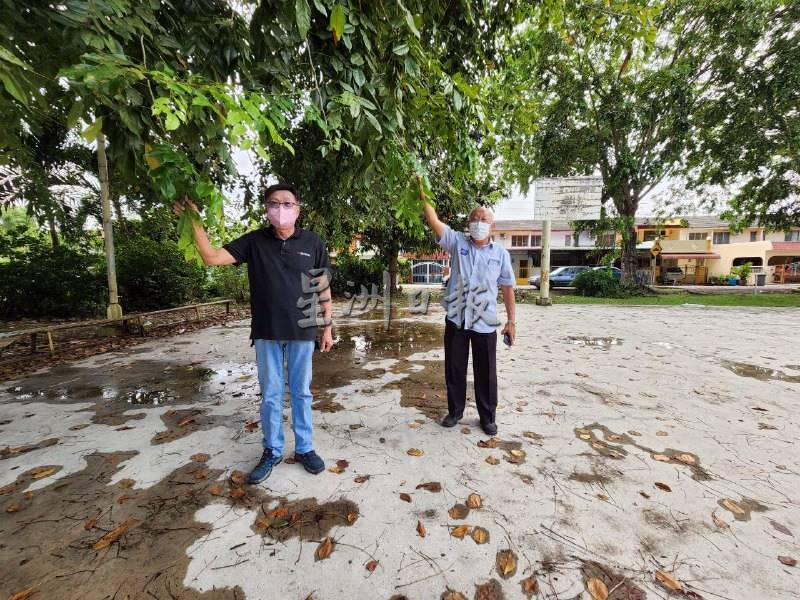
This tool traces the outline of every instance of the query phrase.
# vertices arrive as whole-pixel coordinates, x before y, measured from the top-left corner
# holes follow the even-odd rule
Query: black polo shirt
[[[298,305],[298,300],[310,301],[314,293],[303,291],[302,274],[314,279],[310,271],[321,268],[331,269],[330,260],[324,244],[317,235],[309,231],[296,227],[293,235],[284,241],[274,234],[271,226],[247,234],[225,245],[225,249],[237,260],[236,264],[247,263],[251,298],[251,339],[288,340],[315,340],[317,327],[301,327],[299,323],[309,319],[311,304]]]

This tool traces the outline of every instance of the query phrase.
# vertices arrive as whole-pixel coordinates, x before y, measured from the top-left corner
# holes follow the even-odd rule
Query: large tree
[[[612,204],[622,235],[622,264],[624,280],[632,279],[636,265],[635,217],[641,202],[661,181],[683,170],[688,152],[707,125],[703,121],[704,99],[714,95],[718,69],[734,69],[744,64],[742,56],[731,52],[734,39],[750,31],[751,21],[761,3],[733,0],[714,2],[633,0],[599,2],[565,2],[560,6],[543,4],[531,9],[527,22],[508,43],[509,62],[494,80],[500,127],[497,142],[509,177],[526,186],[534,177],[600,173],[603,178],[603,205]]]

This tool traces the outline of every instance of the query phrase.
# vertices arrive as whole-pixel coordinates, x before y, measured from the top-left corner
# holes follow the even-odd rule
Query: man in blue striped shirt
[[[490,209],[483,207],[474,208],[469,215],[469,235],[455,231],[440,221],[433,207],[425,201],[423,207],[425,218],[437,236],[439,245],[450,254],[450,277],[442,305],[447,311],[444,340],[445,352],[445,374],[448,402],[448,414],[440,421],[443,427],[454,427],[462,417],[466,402],[466,380],[470,344],[472,349],[475,398],[482,429],[488,436],[497,434],[495,419],[497,400],[496,353],[498,320],[497,315],[498,285],[502,291],[507,320],[501,332],[509,345],[513,345],[516,336],[515,321],[514,276],[508,251],[492,240],[489,234],[494,221],[494,215]]]

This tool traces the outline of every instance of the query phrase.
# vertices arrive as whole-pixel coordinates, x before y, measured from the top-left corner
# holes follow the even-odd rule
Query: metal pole
[[[115,257],[109,193],[108,169],[105,148],[105,137],[101,130],[97,136],[97,143],[98,165],[101,194],[104,242],[107,264],[107,272],[109,292],[109,304],[107,308],[107,319],[122,319],[122,309],[119,303],[115,264]]]
[[[550,256],[551,221],[548,219],[543,221],[541,260],[540,283],[540,297],[536,299],[536,304],[542,306],[548,306],[552,304],[549,292]]]

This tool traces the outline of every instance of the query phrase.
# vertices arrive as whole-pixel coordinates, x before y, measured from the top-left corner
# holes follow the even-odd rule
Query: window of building
[[[542,236],[540,235],[532,235],[531,238],[531,246],[534,247],[541,247],[542,241]]]
[[[689,240],[694,241],[703,241],[707,239],[707,235],[709,235],[705,232],[690,232],[689,235]]]
[[[597,245],[601,247],[614,247],[616,244],[616,235],[613,233],[606,233],[598,236],[597,241]]]
[[[800,242],[800,230],[796,230],[789,232],[785,233],[785,241],[788,242]]]
[[[666,236],[666,230],[657,231],[659,230],[645,230],[644,235],[644,241],[653,241],[657,238]]]
[[[726,231],[727,232],[714,232],[713,237],[713,244],[730,244],[730,232]]]
[[[756,242],[758,239],[758,231],[754,230],[753,230],[751,231],[750,232],[750,242]]]
[[[512,235],[511,246],[514,247],[526,247],[528,244],[528,235]]]

